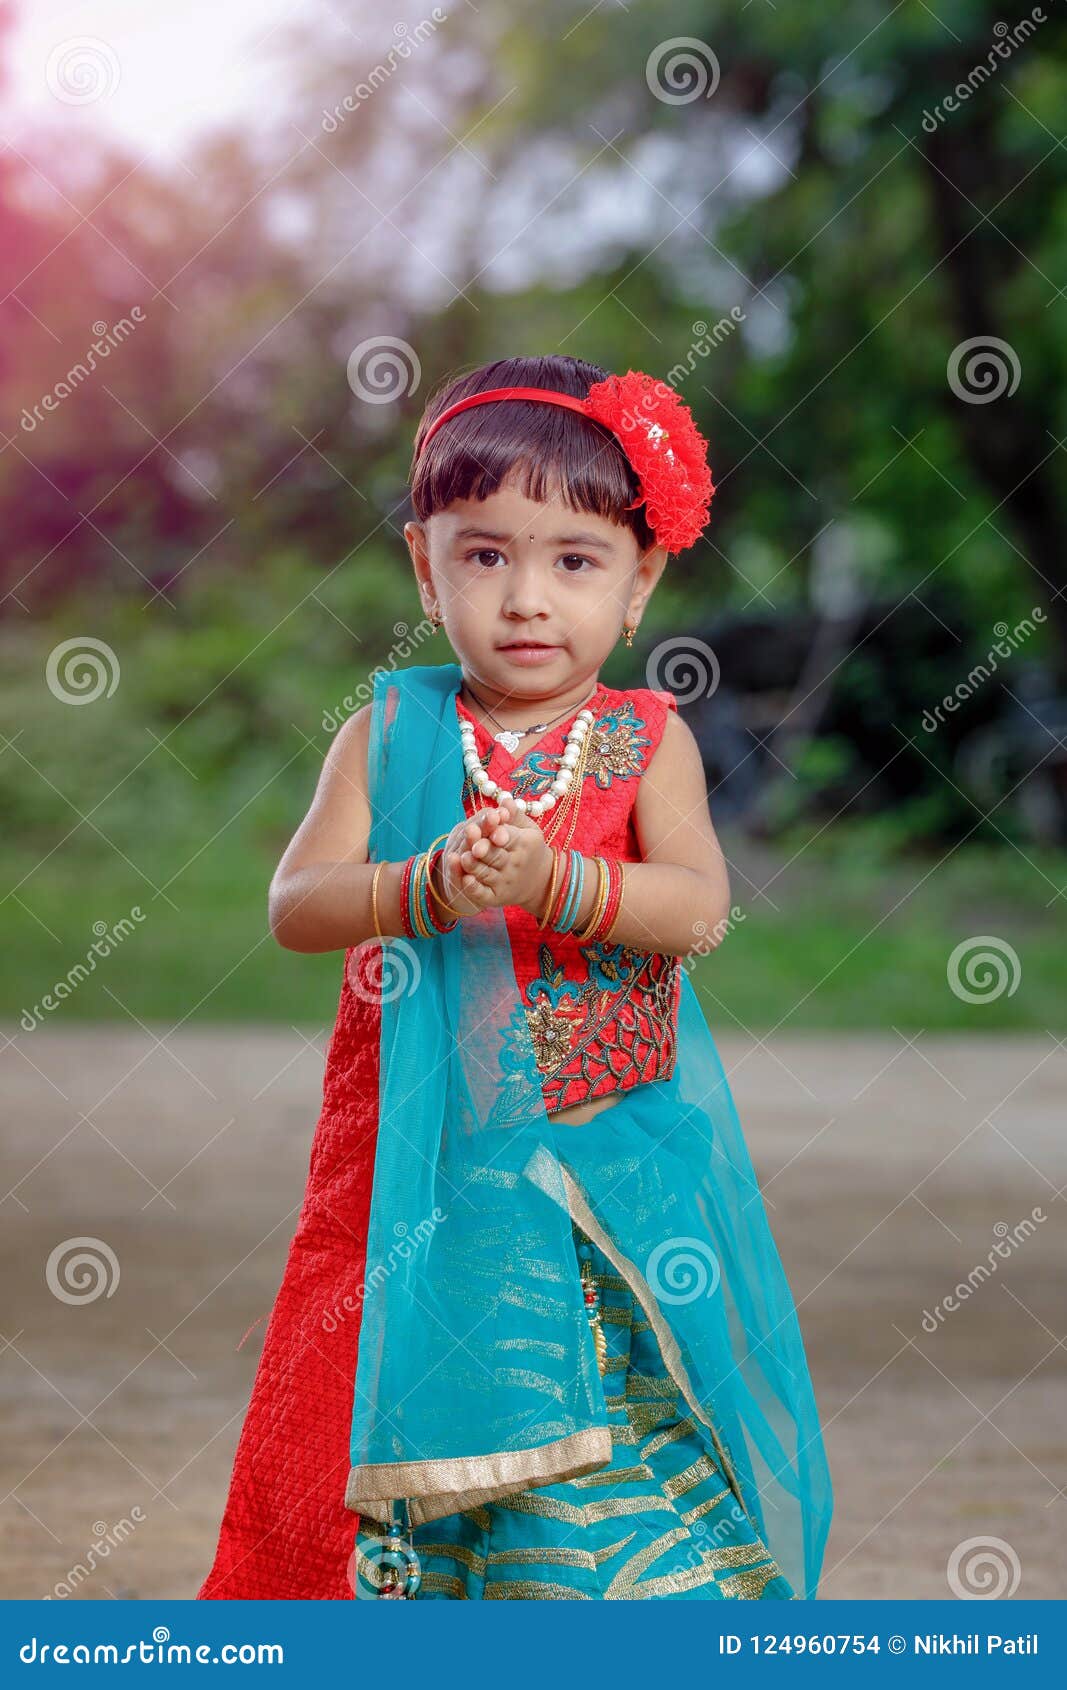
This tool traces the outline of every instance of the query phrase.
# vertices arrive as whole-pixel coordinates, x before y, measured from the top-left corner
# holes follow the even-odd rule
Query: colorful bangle
[[[555,900],[556,885],[561,861],[561,850],[554,846],[550,846],[552,853],[552,867],[546,897],[537,925],[539,930],[543,931],[548,925],[551,910]]]
[[[578,917],[584,885],[585,860],[580,852],[564,847],[567,863],[565,880],[550,918],[550,925],[558,932],[570,931]]]
[[[597,898],[591,919],[582,932],[575,934],[580,943],[608,941],[621,904],[622,886],[622,862],[618,859],[597,857],[596,861],[600,876]]]
[[[462,913],[446,903],[436,890],[432,880],[433,871],[443,855],[443,850],[435,850],[441,841],[449,837],[448,833],[442,833],[431,844],[426,853],[428,859],[427,870],[427,881],[432,903],[455,918],[451,923],[441,922],[431,906],[431,916],[438,931],[444,932],[451,931],[461,918]]]
[[[577,922],[582,900],[586,863],[581,853],[568,847],[552,846],[553,860],[545,901],[537,921],[538,931],[550,928],[558,932],[572,931],[576,940],[581,944],[609,940],[620,909],[623,890],[623,864],[621,859],[596,856],[591,859],[598,876],[597,890],[589,918],[579,930]]]
[[[450,922],[439,912],[432,886],[431,873],[434,857],[434,850],[432,846],[421,855],[422,870],[419,882],[419,913],[426,927],[428,937],[450,931],[457,925],[460,918],[458,912],[454,912],[454,918]]]
[[[424,852],[415,855],[409,887],[409,918],[417,937],[428,938],[432,936],[433,929],[430,923],[425,891],[425,880],[426,856]]]
[[[440,931],[449,931],[462,918],[462,913],[446,903],[436,889],[433,878],[434,873],[437,868],[444,853],[443,848],[434,853],[429,864],[428,880],[432,902],[436,909],[442,910],[456,919],[452,923],[444,924],[438,923]]]
[[[405,937],[412,939],[418,936],[410,918],[410,884],[416,860],[413,855],[405,861],[402,873],[399,896],[400,900],[400,915],[402,930]]]
[[[461,919],[460,912],[451,910],[454,920],[446,922],[440,913],[441,908],[450,910],[450,906],[444,905],[433,888],[431,878],[433,864],[441,854],[434,851],[441,839],[447,838],[447,834],[441,834],[427,850],[413,855],[404,864],[400,892],[401,922],[405,936],[409,938],[432,938],[436,934],[451,932]]]
[[[574,852],[569,847],[561,847],[561,872],[560,881],[550,913],[549,924],[553,929],[557,929],[563,907],[568,897]]]
[[[597,874],[597,888],[590,917],[581,931],[575,930],[575,938],[582,943],[586,942],[594,936],[601,922],[606,904],[610,881],[610,872],[606,859],[598,855],[593,859]]]
[[[609,899],[602,926],[602,931],[597,937],[605,943],[610,941],[618,915],[621,910],[624,885],[625,866],[623,860],[617,860],[615,864],[616,882]]]
[[[564,904],[558,927],[558,931],[567,932],[572,930],[577,919],[584,889],[585,867],[585,859],[580,851],[573,851],[571,855],[572,869],[568,896]]]

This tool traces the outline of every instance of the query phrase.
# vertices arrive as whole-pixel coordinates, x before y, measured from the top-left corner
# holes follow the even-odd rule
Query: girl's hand
[[[506,825],[510,813],[501,806],[491,806],[478,811],[455,826],[445,841],[438,871],[439,889],[445,902],[462,915],[471,915],[491,906],[494,900],[485,884],[473,874],[466,871],[461,859],[464,853],[477,853],[470,858],[471,866],[486,859],[488,853],[495,852],[498,859],[504,856],[501,847],[507,845],[510,836]]]
[[[544,900],[551,863],[551,853],[538,824],[503,797],[499,807],[507,820],[495,830],[482,828],[479,837],[459,853],[459,867],[463,875],[461,887],[465,895],[484,898],[480,907],[518,906],[538,914]]]

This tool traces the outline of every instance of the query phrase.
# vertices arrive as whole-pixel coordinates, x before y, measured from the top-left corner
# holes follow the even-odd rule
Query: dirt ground
[[[1062,1599],[1067,1593],[1067,1446],[1064,1329],[1067,1052],[1050,1036],[974,1038],[795,1035],[760,1044],[738,1036],[718,1039],[799,1310],[834,1476],[836,1505],[821,1594],[828,1598],[944,1597],[992,1576],[1003,1596]],[[321,1091],[324,1033],[273,1028],[150,1033],[110,1026],[64,1032],[7,1030],[3,1055],[0,1401],[3,1409],[0,1596],[191,1598],[209,1568],[231,1464],[269,1313],[299,1209]],[[1000,1242],[994,1270],[940,1318],[935,1311]],[[107,1285],[80,1276],[69,1241],[85,1238]]]

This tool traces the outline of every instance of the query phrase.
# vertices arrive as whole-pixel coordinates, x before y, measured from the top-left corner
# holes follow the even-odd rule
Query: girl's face
[[[461,499],[422,522],[409,522],[404,528],[426,613],[437,612],[467,675],[493,693],[494,701],[550,699],[572,693],[594,677],[617,642],[624,626],[636,626],[668,556],[657,546],[642,555],[632,530],[605,518],[573,510],[561,501],[534,502],[508,481],[485,500]]]

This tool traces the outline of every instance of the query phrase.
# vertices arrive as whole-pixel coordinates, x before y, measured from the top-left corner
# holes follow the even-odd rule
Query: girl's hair
[[[638,479],[612,431],[562,406],[520,400],[471,407],[440,428],[421,457],[418,450],[427,428],[449,405],[474,392],[505,386],[546,387],[581,398],[610,372],[585,361],[559,354],[540,357],[500,359],[442,384],[428,400],[417,431],[410,474],[412,507],[421,522],[459,498],[489,498],[511,475],[527,498],[541,503],[558,494],[574,510],[592,513],[631,528],[642,552],[656,544],[642,505],[626,510],[639,491]]]

